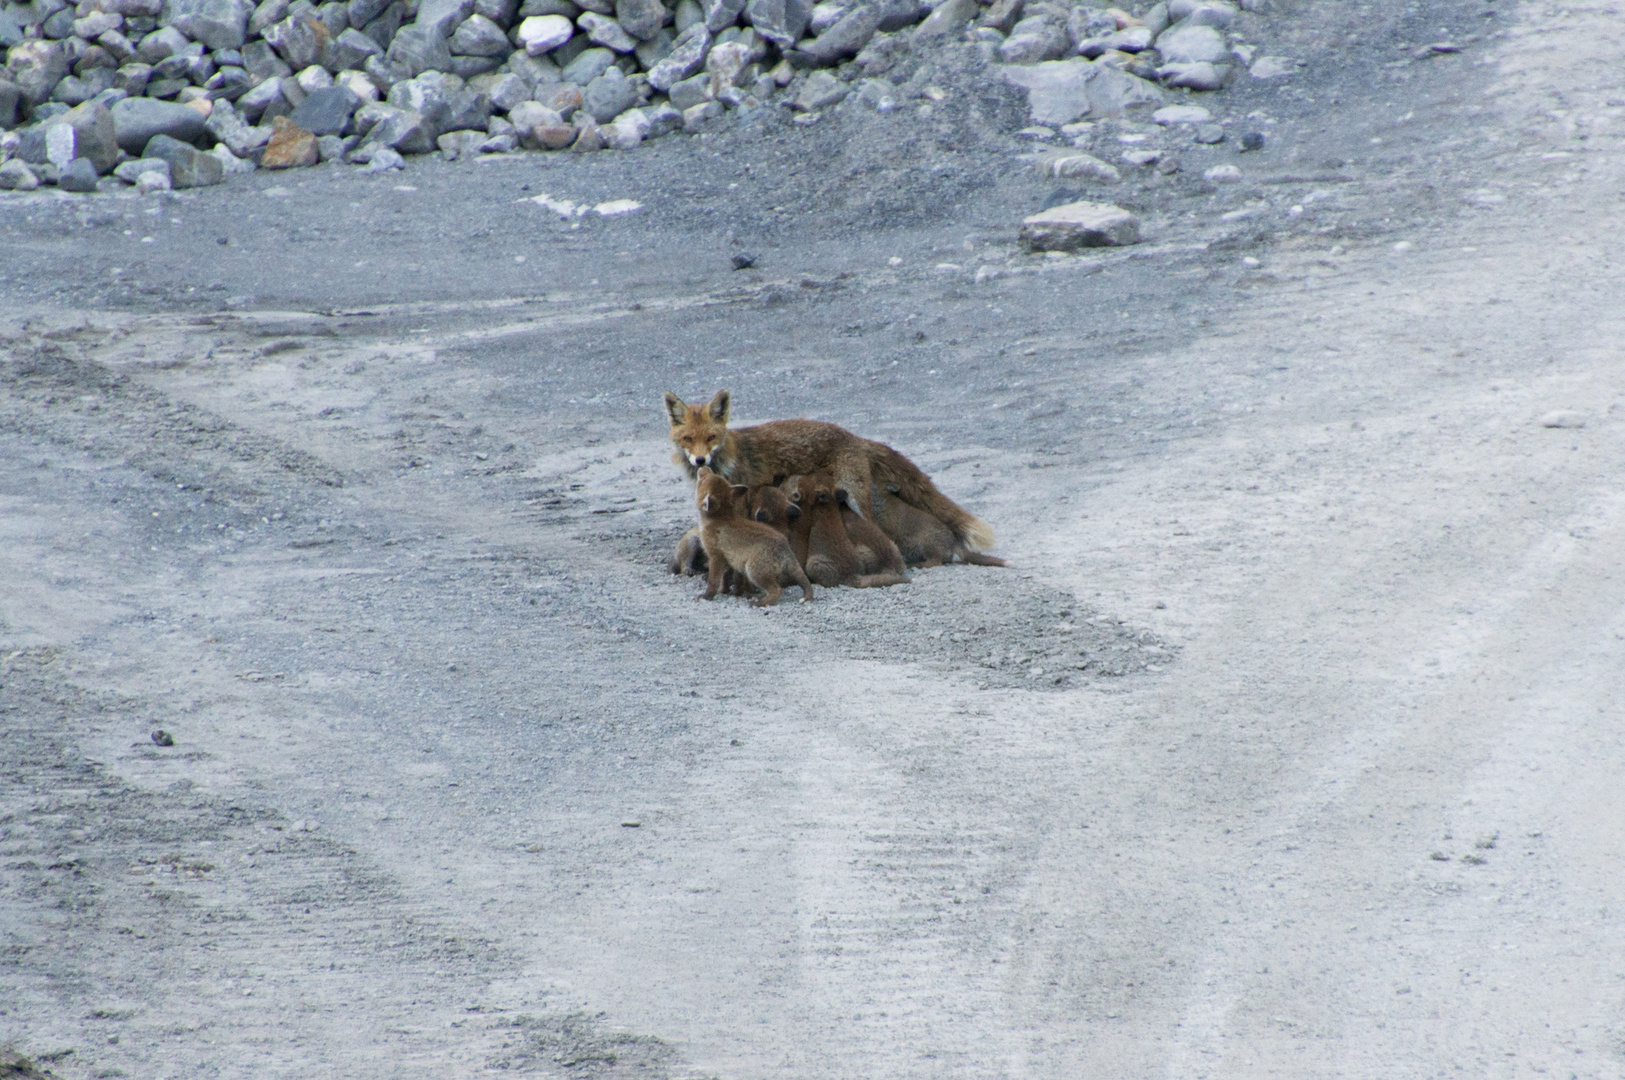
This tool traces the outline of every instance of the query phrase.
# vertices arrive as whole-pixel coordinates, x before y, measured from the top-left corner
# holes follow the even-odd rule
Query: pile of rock
[[[773,98],[806,114],[854,96],[880,110],[891,108],[904,89],[919,97],[933,88],[894,87],[884,76],[909,43],[963,33],[1006,64],[1039,64],[1070,54],[1076,63],[1185,87],[1221,85],[1230,54],[1221,32],[1238,9],[1227,0],[1170,0],[1137,17],[1121,9],[1019,0],[823,0],[375,0],[105,0],[1,0],[0,129],[15,129],[0,137],[0,187],[27,188],[43,182],[88,191],[107,173],[149,189],[215,184],[232,171],[302,166],[336,158],[378,169],[398,167],[403,155],[439,151],[448,158],[529,149],[627,149],[672,130],[695,130],[733,110],[748,110]]]

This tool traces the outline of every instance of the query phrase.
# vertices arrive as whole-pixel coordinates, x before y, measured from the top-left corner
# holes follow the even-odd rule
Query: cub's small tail
[[[877,574],[858,575],[852,583],[854,588],[874,588],[905,584],[909,584],[909,579],[905,576],[897,574],[877,573]]]
[[[966,511],[940,492],[927,475],[902,454],[883,444],[873,443],[874,450],[871,465],[871,475],[876,486],[893,492],[905,502],[932,515],[949,527],[964,546],[973,553],[995,545],[995,532],[989,524]]]
[[[960,559],[967,564],[986,566],[1008,567],[1009,563],[1001,558],[980,553],[963,548],[959,548],[955,552]]]

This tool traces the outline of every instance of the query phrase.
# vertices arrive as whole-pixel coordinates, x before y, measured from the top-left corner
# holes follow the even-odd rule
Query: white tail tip
[[[963,539],[966,545],[970,550],[980,552],[992,547],[996,542],[993,528],[979,518],[971,517],[967,523]]]

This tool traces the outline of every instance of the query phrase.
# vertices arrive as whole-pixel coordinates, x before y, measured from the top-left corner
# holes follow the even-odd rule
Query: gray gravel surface
[[[911,115],[831,115],[811,127],[664,140],[635,153],[251,177],[162,199],[6,193],[0,271],[0,1038],[60,1076],[467,1075],[506,1070],[561,1076],[1622,1076],[1625,946],[1619,923],[1622,585],[1620,336],[1618,22],[1599,1],[1556,9],[1454,4],[1376,10],[1339,2],[1272,14],[1267,52],[1310,60],[1307,74],[1203,99],[1218,115],[1272,126],[1262,151],[1181,145],[1182,173],[1137,173],[1111,195],[1146,218],[1144,245],[1049,259],[1015,249],[1019,217],[1055,195],[1010,137],[1003,89],[972,88],[940,139]],[[700,583],[663,570],[693,511],[665,439],[661,391],[698,399],[726,385],[742,422],[799,414],[834,420],[904,450],[998,532],[1012,568],[941,567],[891,590],[821,590],[816,604],[694,603]],[[527,198],[640,201],[635,214],[567,219]],[[1199,177],[1216,163],[1239,164],[1243,183],[1213,187]],[[1413,58],[1448,31],[1463,51]]]

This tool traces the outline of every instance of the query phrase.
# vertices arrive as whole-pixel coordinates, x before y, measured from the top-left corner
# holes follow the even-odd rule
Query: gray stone
[[[246,0],[165,0],[159,21],[178,30],[194,41],[200,42],[210,49],[240,49],[245,42],[247,26],[254,9]]]
[[[113,171],[113,176],[127,184],[134,185],[140,176],[149,172],[160,172],[167,180],[170,176],[170,167],[167,161],[155,158],[138,158],[118,164]]]
[[[481,153],[511,153],[519,147],[519,137],[512,131],[506,131],[495,134],[488,134],[478,148]]]
[[[510,111],[509,120],[516,130],[524,133],[538,126],[558,126],[564,124],[564,117],[557,111],[538,102],[528,101],[516,106]]]
[[[351,28],[345,30],[336,37],[329,46],[324,60],[328,67],[335,70],[363,70],[368,57],[383,57],[385,50],[378,43],[360,30]],[[504,56],[507,50],[506,38],[503,34],[501,43]]]
[[[293,123],[317,136],[338,136],[344,134],[353,114],[361,103],[357,95],[347,87],[334,85],[317,89],[310,93],[293,112],[289,118]]]
[[[110,109],[119,149],[140,157],[149,140],[159,135],[193,144],[206,134],[206,120],[198,111],[183,105],[143,98],[128,98],[114,104]]]
[[[1132,107],[1148,104],[1161,104],[1167,96],[1152,83],[1103,64],[1094,64],[1079,57],[1024,67],[1009,66],[1002,71],[1006,79],[1028,90],[1030,116],[1038,123],[1054,126],[1070,123],[1085,115],[1115,116]]]
[[[318,18],[306,15],[293,15],[265,30],[265,38],[294,71],[299,71],[320,62],[331,39],[326,27]]]
[[[248,121],[258,121],[274,103],[281,106],[280,114],[286,115],[292,111],[292,107],[282,95],[280,79],[272,78],[261,83],[238,99],[237,106]]]
[[[68,75],[69,66],[66,54],[59,43],[34,39],[11,47],[7,52],[6,67],[11,82],[19,88],[22,96],[30,105],[37,106],[48,100],[58,83]]]
[[[435,139],[438,134],[422,115],[416,111],[395,109],[366,133],[365,144],[386,147],[408,154],[427,153],[435,149]]]
[[[561,70],[566,67],[592,44],[585,33],[575,33],[572,38],[551,52],[548,58],[556,63]]]
[[[498,70],[503,66],[504,57],[478,57],[453,55],[450,73],[466,80]]]
[[[142,156],[160,158],[170,164],[170,183],[175,190],[219,184],[223,177],[223,168],[219,160],[189,144],[160,133],[150,139]]]
[[[877,0],[875,7],[877,18],[877,31],[884,33],[893,33],[913,25],[929,12],[929,8],[923,8],[919,0]]]
[[[336,39],[339,34],[350,28],[347,4],[333,0],[318,7],[317,16],[328,31],[330,38]]]
[[[650,86],[656,91],[665,92],[674,84],[695,74],[701,69],[709,51],[711,38],[703,23],[696,23],[680,34],[674,43],[672,51],[649,71],[648,77]]]
[[[19,158],[12,158],[0,165],[0,189],[8,190],[31,191],[40,187],[40,180],[31,168]]]
[[[1198,25],[1180,25],[1164,32],[1156,41],[1157,50],[1166,64],[1191,64],[1203,62],[1214,63],[1226,57],[1229,51],[1221,33],[1212,26]]]
[[[653,38],[639,43],[634,54],[640,66],[646,70],[651,70],[671,52],[676,37],[670,28],[663,27]]]
[[[1584,414],[1571,410],[1556,410],[1543,414],[1538,421],[1540,426],[1551,429],[1576,429],[1585,427],[1586,421]]]
[[[642,110],[650,127],[644,138],[655,138],[682,129],[682,112],[665,102]]]
[[[518,76],[511,73],[492,74],[479,76],[468,83],[469,89],[486,95],[495,111],[506,113],[521,103],[529,100],[532,92],[529,86]]]
[[[449,161],[472,157],[479,152],[480,147],[489,136],[482,130],[456,130],[440,135],[436,141],[438,148],[445,159]]]
[[[1025,0],[994,0],[977,21],[978,28],[995,30],[1000,36],[1008,34],[1021,18],[1025,8]]]
[[[250,17],[248,25],[248,36],[252,38],[262,35],[265,30],[286,17],[290,6],[289,0],[261,0]]]
[[[70,75],[57,84],[51,95],[51,100],[75,107],[93,98],[98,88],[85,79]]]
[[[350,27],[356,28],[364,27],[382,14],[389,7],[391,0],[349,0],[348,9],[348,20]],[[275,0],[265,0],[269,3]]]
[[[363,66],[362,71],[380,93],[385,94],[395,83],[409,79],[409,75],[389,62],[386,57],[373,56],[368,58]]]
[[[710,85],[711,81],[709,75],[698,75],[674,84],[668,89],[668,98],[673,106],[679,110],[684,110],[711,98]]]
[[[1046,152],[1038,163],[1039,171],[1044,175],[1057,178],[1072,179],[1095,183],[1114,184],[1121,182],[1121,175],[1115,167],[1092,155],[1074,150]]]
[[[218,101],[234,101],[256,85],[258,81],[242,67],[229,66],[219,69],[205,84],[211,99]]]
[[[1094,10],[1084,7],[1076,7],[1072,11],[1067,21],[1066,27],[1069,37],[1080,49],[1091,40],[1102,43],[1095,51],[1094,56],[1104,49],[1104,39],[1117,31],[1117,25],[1113,16],[1103,11]]]
[[[184,49],[189,42],[185,35],[175,28],[166,26],[144,36],[137,47],[137,56],[143,62],[155,65]]]
[[[810,20],[811,0],[748,0],[746,8],[746,19],[762,37],[784,49],[793,48]]]
[[[794,102],[794,107],[802,111],[814,111],[840,102],[846,97],[850,90],[849,86],[827,71],[816,71],[808,76]]]
[[[501,26],[505,27],[511,24],[517,10],[518,4],[517,0],[475,0],[473,14],[478,14]]]
[[[292,68],[276,54],[269,42],[259,39],[247,43],[241,51],[244,68],[257,80],[256,85],[267,79],[275,79],[292,73]]]
[[[1025,218],[1017,236],[1027,251],[1073,251],[1089,247],[1129,245],[1139,242],[1139,219],[1131,213],[1113,205],[1090,202],[1074,202],[1049,209]]]
[[[815,37],[834,25],[846,12],[849,6],[848,0],[825,0],[813,6],[806,31]]]
[[[76,158],[58,172],[58,186],[61,190],[80,193],[91,193],[97,191],[98,175],[96,170],[86,158]]]
[[[694,132],[701,130],[706,122],[717,118],[723,115],[723,106],[717,101],[708,101],[693,106],[683,111],[683,126],[685,131]]]
[[[1000,58],[1005,64],[1030,65],[1058,59],[1070,51],[1072,44],[1065,30],[1046,15],[1022,20],[1013,30],[1010,36],[998,49]]]
[[[1253,78],[1266,79],[1294,75],[1299,69],[1298,61],[1290,58],[1277,56],[1263,56],[1254,61],[1248,71]]]
[[[121,31],[111,30],[103,33],[96,38],[96,43],[104,49],[117,65],[121,65],[135,58],[135,45]]]
[[[664,5],[658,0],[618,0],[616,7],[616,18],[623,30],[633,38],[641,42],[654,40],[670,17]]]
[[[586,86],[583,92],[583,109],[601,123],[607,123],[635,105],[638,97],[635,85],[622,74],[618,68],[610,68]]]
[[[449,42],[450,52],[455,56],[506,57],[513,49],[506,32],[491,20],[475,13],[462,23],[453,34]]]
[[[615,63],[615,53],[608,48],[590,48],[582,52],[561,70],[561,80],[579,86],[584,86],[600,75]]]
[[[20,87],[8,80],[0,79],[0,130],[13,128],[20,118],[20,107],[23,101],[23,95]]]
[[[122,15],[98,10],[93,10],[88,14],[73,21],[73,36],[87,40],[93,40],[108,31],[117,31],[123,27],[124,19]]]
[[[406,18],[407,10],[403,0],[395,0],[375,19],[361,27],[361,31],[383,49],[387,50]]]
[[[589,40],[595,44],[612,50],[617,53],[624,54],[632,52],[638,43],[620,27],[618,22],[605,16],[590,12],[586,12],[578,18],[577,25],[588,34]]]
[[[529,17],[553,14],[562,16],[573,24],[575,19],[583,10],[571,0],[522,0],[518,13],[521,19]]]
[[[1171,64],[1158,69],[1157,73],[1166,86],[1201,91],[1213,91],[1221,89],[1227,80],[1230,70],[1228,65],[1217,65],[1206,62]]]
[[[1138,27],[1129,27],[1106,36],[1103,40],[1104,49],[1136,54],[1151,48],[1153,39],[1153,33],[1143,25]]]
[[[1263,149],[1266,141],[1264,133],[1256,131],[1249,131],[1242,136],[1240,152],[1255,152]]]
[[[488,125],[492,107],[490,99],[486,95],[466,89],[458,89],[449,92],[446,96],[448,111],[438,130],[442,132],[449,130],[485,130]]]
[[[1193,137],[1195,142],[1200,144],[1213,145],[1221,143],[1225,140],[1226,134],[1222,126],[1210,123],[1198,125]]]
[[[56,12],[45,19],[41,25],[41,31],[48,40],[62,40],[72,36],[72,27],[76,12],[71,8]]]
[[[49,130],[55,128],[65,128],[72,132],[71,139],[72,151],[66,155],[59,168],[71,160],[87,159],[98,175],[110,171],[118,161],[120,148],[116,140],[116,126],[110,110],[98,102],[88,101],[66,113],[47,122],[45,126]]]
[[[1241,182],[1243,176],[1239,168],[1233,165],[1219,165],[1204,171],[1203,178],[1212,184],[1228,184]]]
[[[931,38],[954,32],[967,23],[980,9],[976,0],[946,0],[934,9],[915,30],[913,36],[917,39]]]
[[[1236,6],[1224,0],[1171,0],[1167,5],[1167,15],[1170,21],[1226,29],[1232,24],[1238,13]]]
[[[22,27],[8,10],[0,9],[0,48],[7,48],[20,43],[24,40],[24,32]]]
[[[674,11],[674,19],[673,23],[676,32],[679,36],[695,24],[703,24],[705,20],[704,10],[698,0],[679,0]]]
[[[249,125],[229,102],[217,102],[206,122],[206,128],[219,144],[226,146],[233,155],[243,157],[266,143],[269,133],[266,129]]]
[[[472,14],[474,7],[474,0],[422,0],[413,25],[422,28],[431,29],[444,37],[448,37],[458,25]]]
[[[1212,113],[1207,109],[1199,106],[1181,105],[1171,105],[1156,110],[1151,117],[1154,122],[1161,125],[1184,124],[1200,124],[1212,122]]]
[[[745,9],[747,0],[706,0],[703,5],[706,29],[714,36],[729,27],[734,26]]]
[[[412,77],[428,71],[440,71],[451,67],[452,59],[445,37],[433,28],[415,24],[400,28],[388,48],[387,61]]]
[[[856,55],[875,33],[878,27],[879,15],[873,6],[865,4],[847,13],[825,32],[802,47],[801,51],[819,63],[828,64],[847,57]]]
[[[129,97],[137,97],[144,93],[151,76],[151,66],[141,63],[131,63],[123,66],[115,73],[114,88],[124,90]]]
[[[406,163],[400,153],[387,146],[381,146],[372,150],[367,157],[364,172],[382,172],[392,170],[404,169]]]
[[[863,81],[857,95],[858,100],[880,112],[890,112],[897,107],[896,88],[887,79],[871,78]]]

